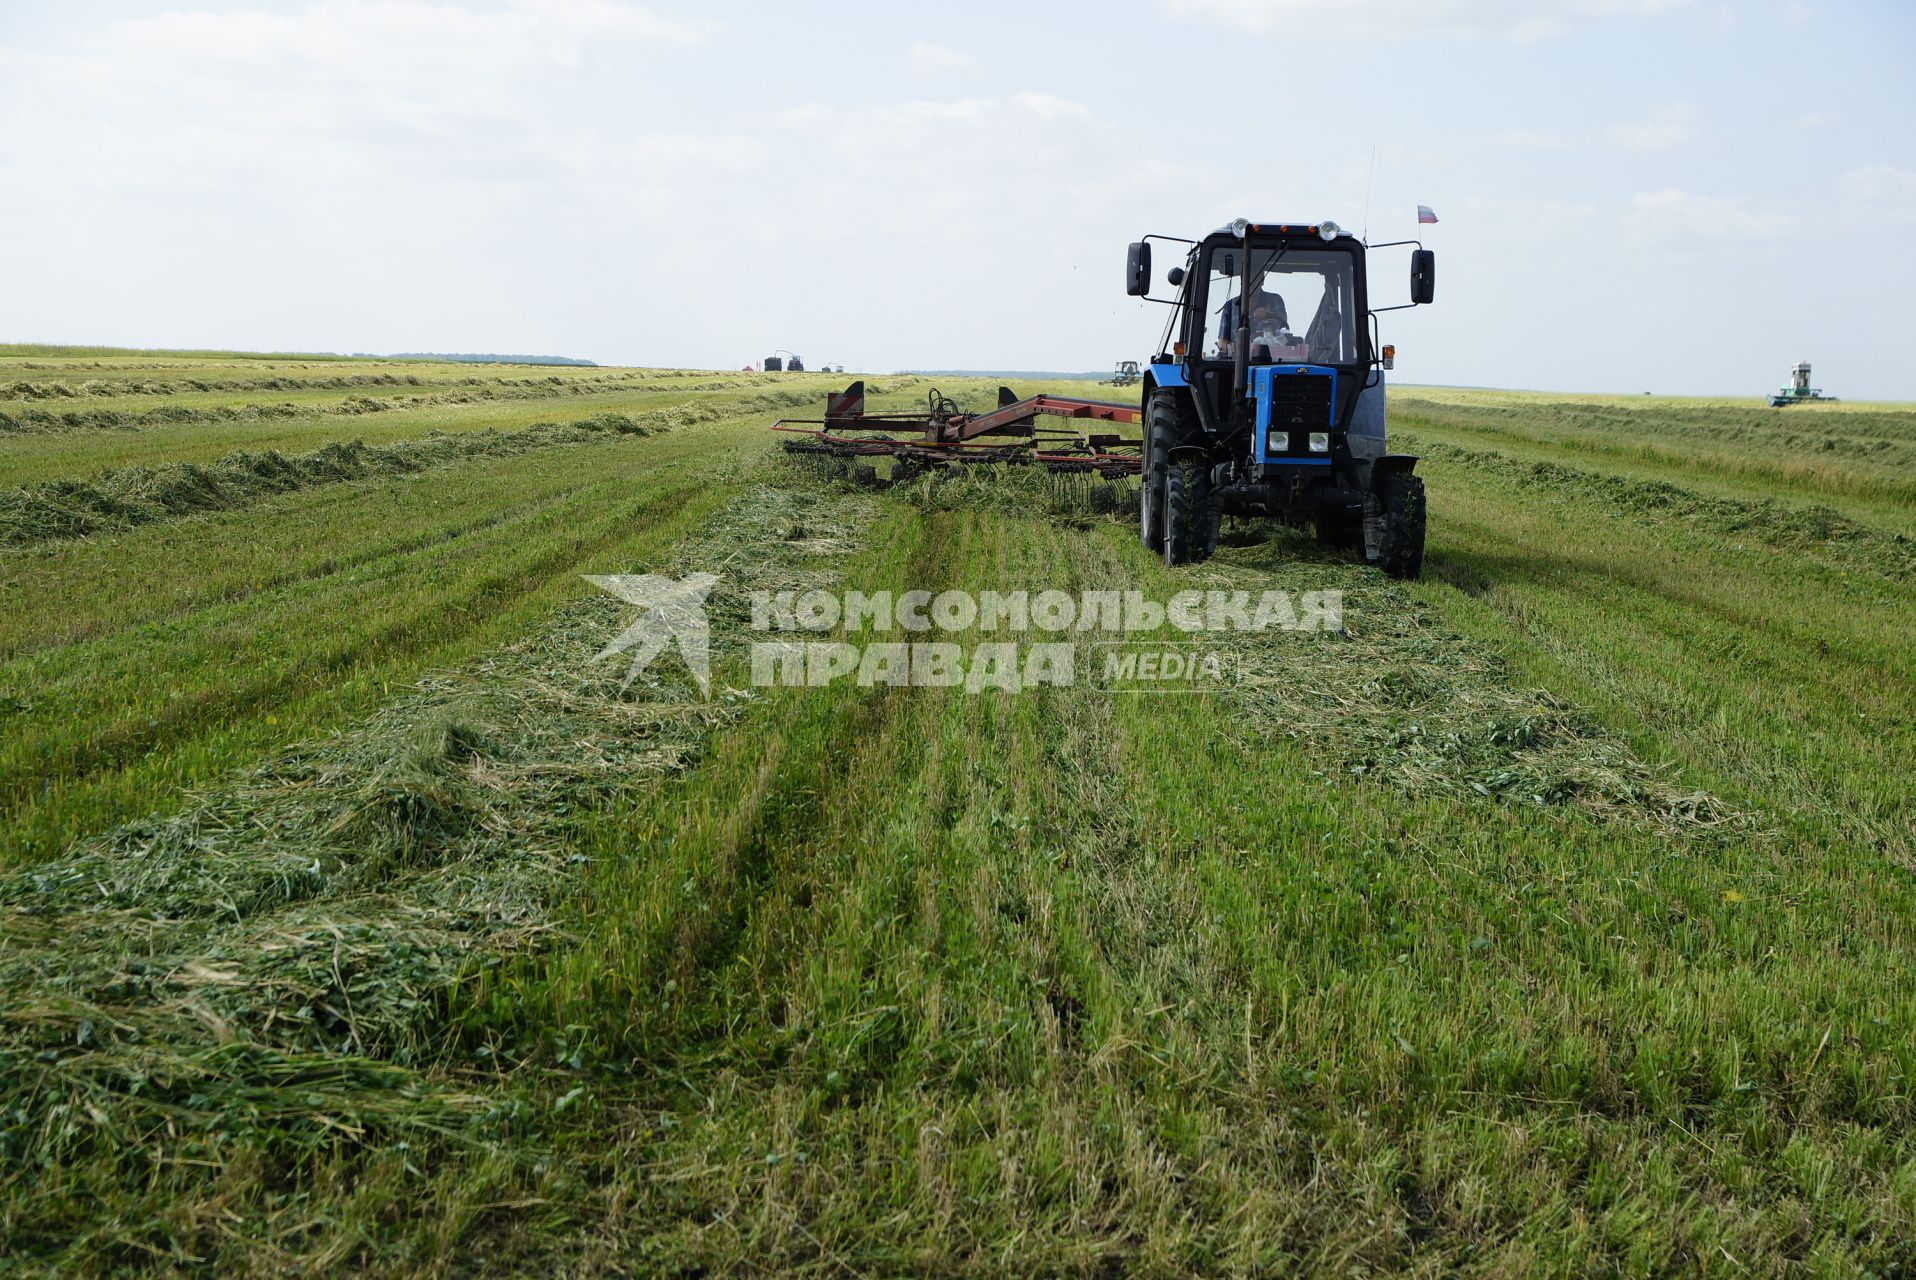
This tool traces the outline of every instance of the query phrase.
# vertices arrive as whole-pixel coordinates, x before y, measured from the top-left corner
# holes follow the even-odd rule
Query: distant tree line
[[[434,360],[457,362],[598,367],[595,361],[555,356],[485,353],[395,353],[389,356],[374,358]],[[361,356],[370,353],[354,353]]]

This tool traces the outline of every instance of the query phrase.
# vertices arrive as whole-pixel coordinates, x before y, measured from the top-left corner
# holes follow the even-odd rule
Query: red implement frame
[[[1000,387],[998,408],[984,413],[964,412],[933,389],[923,413],[865,414],[863,382],[858,380],[843,392],[831,393],[823,420],[780,419],[771,429],[810,437],[787,442],[788,451],[850,458],[889,456],[920,465],[985,462],[1029,462],[1060,471],[1095,471],[1112,476],[1138,473],[1141,463],[1141,440],[1116,433],[1088,433],[1080,427],[1040,424],[1040,419],[1077,423],[1137,424],[1142,414],[1137,405],[1051,395],[1018,398],[1007,388]]]

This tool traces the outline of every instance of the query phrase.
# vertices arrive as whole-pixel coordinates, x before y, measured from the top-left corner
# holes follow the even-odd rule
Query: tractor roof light
[[[1230,231],[1235,238],[1242,239],[1247,235],[1252,225],[1247,218],[1239,217],[1230,224]]]
[[[1322,239],[1329,241],[1335,240],[1341,234],[1342,230],[1335,222],[1326,219],[1318,226],[1318,232]]]

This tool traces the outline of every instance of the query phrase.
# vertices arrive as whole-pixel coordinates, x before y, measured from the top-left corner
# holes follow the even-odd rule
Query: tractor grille
[[[1329,375],[1301,375],[1273,378],[1271,382],[1271,415],[1270,430],[1274,433],[1292,433],[1327,430],[1330,424],[1333,380]],[[1302,448],[1304,442],[1300,439],[1293,439],[1291,448]]]

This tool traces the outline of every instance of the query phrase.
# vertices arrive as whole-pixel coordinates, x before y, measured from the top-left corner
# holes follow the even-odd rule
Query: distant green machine
[[[1838,397],[1823,395],[1821,391],[1810,386],[1811,366],[1808,362],[1800,362],[1791,368],[1791,385],[1769,396],[1768,403],[1771,407],[1785,407],[1792,404],[1817,401],[1833,403]]]

